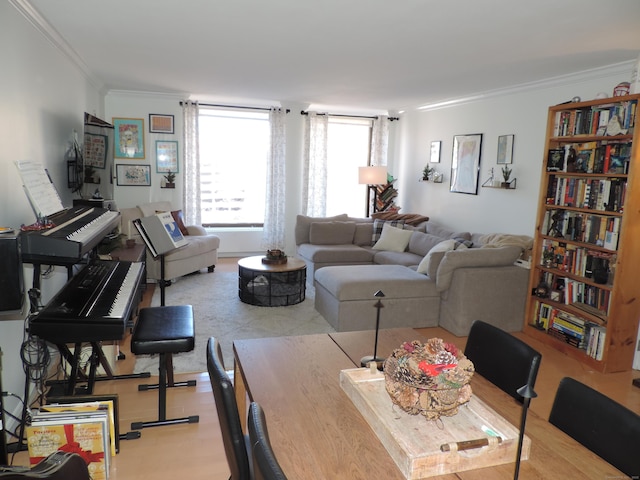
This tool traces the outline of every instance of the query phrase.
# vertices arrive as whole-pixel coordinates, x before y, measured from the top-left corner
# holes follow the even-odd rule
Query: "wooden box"
[[[466,404],[461,406],[457,415],[431,422],[421,415],[409,415],[394,404],[385,389],[385,381],[382,373],[365,368],[341,370],[340,385],[369,424],[407,479],[414,480],[507,463],[515,463],[517,451],[519,430],[475,396]],[[489,445],[467,450],[451,451],[441,451],[442,445],[484,438],[490,439]],[[521,460],[529,459],[530,439],[525,435]],[[498,443],[495,435],[501,436],[502,442]]]

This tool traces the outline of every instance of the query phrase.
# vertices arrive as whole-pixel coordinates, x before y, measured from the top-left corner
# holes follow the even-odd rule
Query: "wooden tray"
[[[385,389],[383,373],[379,372],[373,373],[367,368],[341,370],[340,385],[372,428],[406,478],[412,480],[508,463],[515,463],[519,431],[476,396],[460,408],[457,416],[443,417],[437,421],[430,421],[420,415],[410,415],[392,403],[391,399]],[[490,445],[468,450],[442,452],[440,445],[491,437],[486,431],[494,432],[502,438],[501,444],[492,439]],[[525,434],[521,460],[529,459],[530,440]]]

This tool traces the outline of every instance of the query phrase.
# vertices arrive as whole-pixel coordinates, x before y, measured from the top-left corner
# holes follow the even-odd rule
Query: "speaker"
[[[21,309],[24,301],[24,285],[20,246],[18,235],[12,233],[8,234],[0,234],[0,293],[0,311],[16,311]]]

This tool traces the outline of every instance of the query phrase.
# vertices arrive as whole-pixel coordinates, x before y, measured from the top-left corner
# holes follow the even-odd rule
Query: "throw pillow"
[[[311,223],[309,231],[309,239],[311,244],[322,245],[333,245],[352,244],[354,237],[356,223],[352,222],[347,222],[333,221],[331,222],[315,222]]]
[[[417,273],[428,274],[430,268],[430,264],[433,254],[440,252],[444,252],[451,251],[455,250],[457,242],[453,239],[449,239],[441,242],[436,245],[427,253],[418,266]]]
[[[404,252],[413,233],[411,230],[405,230],[386,224],[383,228],[379,240],[371,247],[375,250],[382,250],[398,252]]]
[[[393,227],[403,228],[404,224],[404,220],[392,220],[388,221],[382,220],[374,220],[373,231],[371,245],[374,245],[379,239],[381,235],[384,225],[388,224]]]

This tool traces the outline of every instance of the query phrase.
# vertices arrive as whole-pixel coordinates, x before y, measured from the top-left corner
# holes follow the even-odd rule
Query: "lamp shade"
[[[359,167],[359,184],[374,185],[379,185],[387,183],[387,166],[368,166],[366,167]]]

